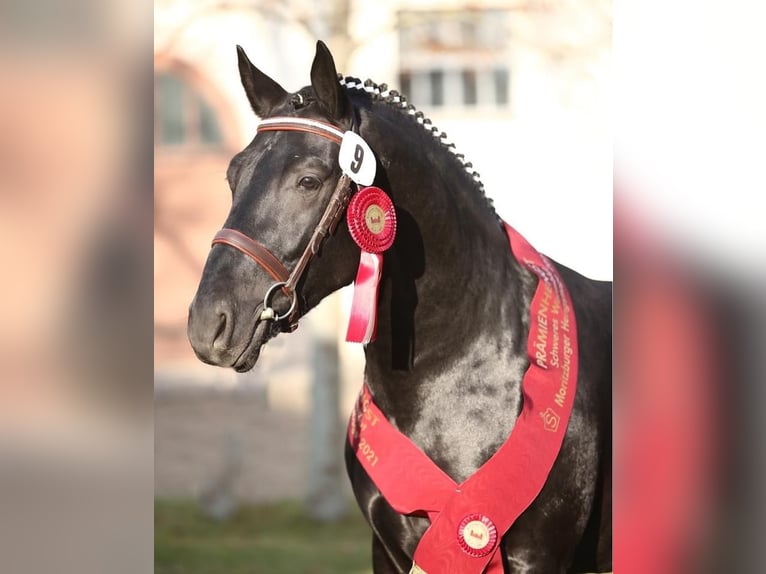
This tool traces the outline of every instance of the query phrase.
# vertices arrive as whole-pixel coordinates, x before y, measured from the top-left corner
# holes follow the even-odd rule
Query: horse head
[[[222,230],[215,237],[195,296],[190,306],[188,320],[188,337],[197,356],[206,363],[246,371],[253,367],[263,344],[279,333],[295,327],[298,319],[323,298],[353,280],[359,253],[341,217],[347,198],[339,190],[344,182],[338,160],[341,135],[353,126],[353,108],[346,92],[340,84],[332,56],[324,43],[318,42],[310,76],[311,85],[291,94],[252,64],[241,47],[237,48],[241,82],[254,112],[263,120],[257,134],[248,146],[233,158],[227,170],[227,178],[232,194],[232,205]],[[337,203],[333,220],[318,234],[317,227],[327,219],[328,205]],[[333,231],[332,241],[321,241]]]

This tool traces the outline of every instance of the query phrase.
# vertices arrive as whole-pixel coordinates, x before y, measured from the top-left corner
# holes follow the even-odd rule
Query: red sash
[[[348,437],[359,461],[388,502],[397,512],[407,515],[427,515],[431,523],[416,548],[411,574],[499,574],[503,572],[501,553],[497,552],[501,538],[541,491],[560,449],[567,427],[576,390],[578,353],[575,317],[569,293],[554,266],[509,225],[505,224],[513,255],[540,279],[530,307],[530,328],[527,348],[530,364],[522,380],[523,407],[515,426],[506,441],[485,464],[459,485],[440,469],[407,437],[397,430],[375,404],[365,383],[349,423]]]

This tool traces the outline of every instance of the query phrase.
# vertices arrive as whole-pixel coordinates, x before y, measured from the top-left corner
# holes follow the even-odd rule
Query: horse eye
[[[321,181],[317,177],[313,176],[304,176],[298,181],[298,186],[302,189],[308,191],[314,191],[318,189],[321,185]]]

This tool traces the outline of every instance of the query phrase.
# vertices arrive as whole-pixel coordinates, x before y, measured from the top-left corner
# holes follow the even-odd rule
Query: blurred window
[[[156,73],[155,80],[155,144],[162,147],[171,147],[222,148],[224,144],[217,112],[199,91],[180,74],[170,71]]]
[[[459,110],[473,108],[508,109],[511,103],[509,52],[508,15],[506,11],[494,9],[481,10],[474,9],[462,11],[405,11],[399,13],[400,89],[415,106]]]

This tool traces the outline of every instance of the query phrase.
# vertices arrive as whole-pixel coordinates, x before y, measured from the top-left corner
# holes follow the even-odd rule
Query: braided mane
[[[338,79],[340,83],[345,89],[361,91],[369,95],[374,102],[382,102],[412,118],[435,138],[440,145],[450,152],[453,157],[457,159],[463,169],[470,175],[478,193],[480,193],[490,211],[499,219],[494,207],[492,199],[486,196],[485,189],[478,172],[474,170],[472,163],[466,160],[464,154],[458,153],[455,144],[448,140],[447,134],[436,127],[430,119],[424,116],[423,112],[416,109],[414,105],[409,103],[403,94],[395,90],[389,90],[385,83],[379,85],[369,79],[363,82],[359,78],[345,77],[339,74]]]

